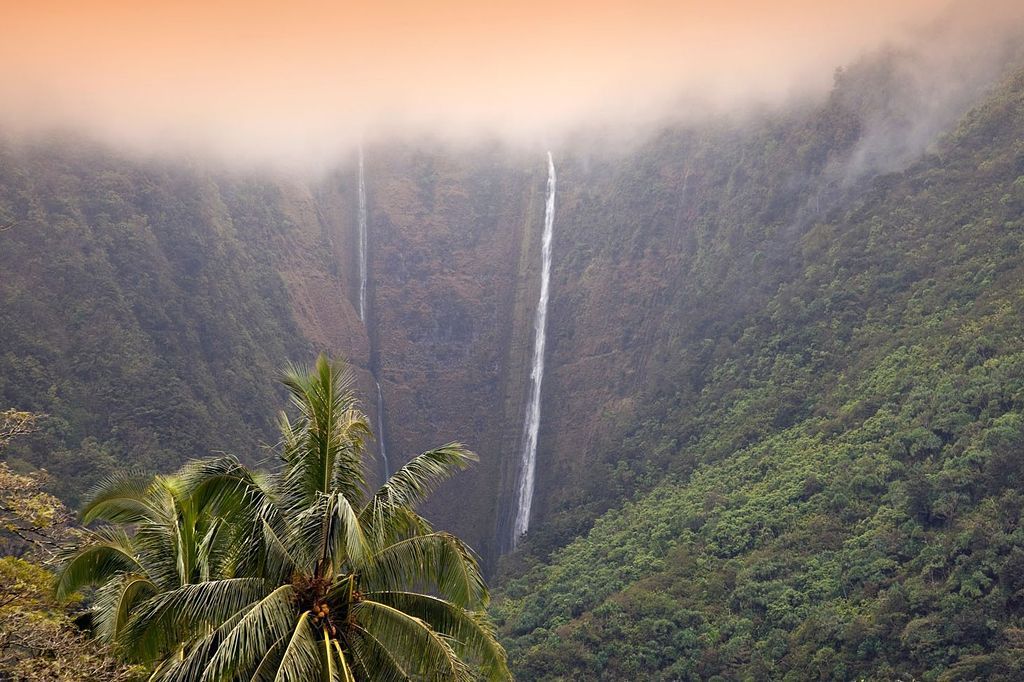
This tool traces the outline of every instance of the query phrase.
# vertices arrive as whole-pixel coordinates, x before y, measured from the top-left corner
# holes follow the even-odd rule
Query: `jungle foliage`
[[[367,488],[364,460],[370,428],[353,395],[343,366],[321,356],[313,369],[286,371],[284,382],[292,397],[293,417],[280,416],[281,439],[276,466],[267,474],[245,468],[233,455],[192,461],[175,474],[152,478],[118,474],[105,481],[90,496],[82,520],[107,522],[70,547],[56,579],[56,595],[63,599],[88,586],[98,587],[90,609],[95,634],[130,660],[149,667],[152,680],[191,682],[240,679],[289,681],[452,680],[510,680],[505,657],[487,615],[488,591],[472,551],[454,535],[436,531],[413,509],[442,482],[477,459],[476,455],[454,442],[413,457],[374,491]]]
[[[707,241],[698,229],[669,307],[675,314],[651,359],[656,368],[630,436],[577,484],[581,494],[507,561],[495,614],[518,680],[642,679],[922,679],[927,680],[1020,679],[1024,670],[1024,332],[1024,72],[1017,72],[908,169],[861,178],[826,195],[823,210],[802,215],[756,199],[773,196],[772,184],[735,194],[737,201],[765,208]],[[855,148],[861,124],[841,81],[829,105],[798,122],[763,132],[761,141],[736,158],[735,173],[755,182],[767,164],[784,177],[816,154],[823,173],[832,154]],[[804,145],[779,145],[802,137]]]
[[[191,457],[230,447],[252,453],[275,438],[271,415],[282,394],[264,380],[287,360],[310,350],[296,329],[283,283],[271,263],[272,241],[287,218],[280,213],[280,187],[249,177],[227,178],[177,165],[135,161],[85,142],[66,139],[14,144],[0,139],[0,228],[0,322],[0,404],[49,415],[35,435],[12,442],[4,457],[15,469],[46,468],[53,492],[75,507],[84,491],[125,463],[151,471],[168,471]]]
[[[138,679],[141,671],[118,661],[110,649],[89,639],[73,621],[78,604],[62,604],[55,599],[52,590],[53,575],[47,566],[55,551],[75,531],[67,524],[70,515],[61,502],[43,490],[44,481],[38,476],[14,473],[6,464],[0,463],[0,680],[16,680],[20,682],[84,682],[103,679],[112,682],[130,682]],[[17,438],[29,435],[38,427],[42,415],[10,409],[0,412],[0,451]]]

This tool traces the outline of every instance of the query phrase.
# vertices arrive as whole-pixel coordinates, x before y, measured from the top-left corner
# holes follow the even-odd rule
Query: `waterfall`
[[[367,208],[363,151],[360,145],[358,151],[358,241],[360,286],[359,291],[359,314],[360,320],[366,322],[366,294],[368,270],[367,263]],[[385,482],[390,475],[390,469],[386,451],[386,435],[384,423],[384,405],[380,381],[375,379],[377,394],[378,436],[379,449],[383,464]]]
[[[358,241],[360,286],[359,291],[359,316],[361,321],[365,321],[366,313],[367,258],[367,207],[365,187],[364,165],[362,148],[360,145],[358,153]]]
[[[384,420],[384,405],[381,386],[379,381],[375,381],[377,390],[378,441],[380,454],[382,459],[384,471],[384,480],[386,481],[390,475],[390,470],[386,450],[386,436]]]
[[[511,544],[514,549],[520,537],[528,530],[534,488],[535,468],[541,413],[541,390],[544,370],[547,310],[549,297],[551,256],[555,205],[556,175],[551,151],[547,153],[548,167],[547,196],[542,241],[542,265],[540,294],[534,322],[535,335],[531,371],[531,388],[524,426],[524,439]]]
[[[366,293],[368,272],[367,259],[367,208],[363,151],[361,145],[358,148],[358,245],[360,285],[359,290],[359,316],[361,321],[366,322]],[[383,464],[384,481],[390,476],[390,469],[386,451],[386,435],[384,423],[384,402],[380,383],[373,374],[377,392],[378,438],[379,449]]]

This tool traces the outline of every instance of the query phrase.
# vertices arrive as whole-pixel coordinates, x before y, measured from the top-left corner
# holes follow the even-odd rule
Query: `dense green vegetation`
[[[280,395],[263,379],[289,358],[309,349],[296,330],[283,284],[272,266],[276,236],[287,221],[280,211],[280,189],[269,181],[222,177],[181,166],[136,162],[77,141],[0,146],[0,379],[0,404],[49,415],[38,435],[13,443],[5,456],[15,468],[46,467],[56,492],[71,503],[106,473],[123,463],[164,472],[191,457],[230,447],[252,459],[261,444],[274,438],[271,416]]]
[[[549,355],[534,524],[522,550],[504,561],[494,616],[519,679],[1017,679],[1024,676],[1024,496],[1024,333],[1024,73],[978,99],[986,83],[965,84],[962,100],[935,107],[902,56],[892,52],[840,72],[829,98],[743,118],[666,129],[631,153],[601,155],[579,141],[558,153],[559,187]],[[49,415],[37,424],[29,412],[2,413],[15,432],[0,469],[4,553],[28,553],[63,509],[30,470],[47,467],[49,489],[74,503],[91,483],[107,481],[84,518],[114,524],[92,530],[63,575],[61,596],[96,582],[93,628],[107,644],[172,675],[203,667],[248,669],[254,649],[238,644],[246,632],[298,633],[296,659],[269,645],[268,666],[350,664],[357,679],[389,661],[352,642],[335,621],[365,608],[366,589],[342,595],[386,550],[366,519],[376,500],[289,455],[294,439],[313,441],[310,416],[287,427],[277,476],[251,472],[263,445],[280,439],[269,416],[282,395],[264,377],[310,344],[363,346],[384,385],[393,453],[442,423],[460,422],[492,463],[436,499],[438,509],[487,546],[503,457],[515,458],[516,401],[527,370],[516,367],[515,306],[533,299],[530,249],[543,196],[543,173],[531,189],[531,162],[494,149],[465,164],[446,151],[384,150],[371,158],[373,319],[365,328],[322,302],[343,299],[354,255],[343,253],[349,196],[328,191],[289,210],[286,183],[168,163],[137,162],[67,140],[0,148],[0,404]],[[466,672],[444,647],[503,674],[502,656],[479,613],[486,600],[474,559],[461,542],[416,523],[391,529],[420,538],[408,558],[457,608],[404,601],[441,633],[471,633],[467,650],[379,623],[413,667],[449,663]],[[36,617],[50,643],[74,635],[69,615],[43,591],[44,568],[7,558],[0,568],[17,593],[0,620],[10,633]],[[47,648],[44,676],[72,659],[128,676],[101,645],[75,640],[77,654]],[[462,464],[465,452],[442,448],[420,463]],[[315,655],[311,633],[337,642],[342,654]],[[158,476],[218,449],[239,453]],[[349,412],[352,448],[367,436],[360,416]],[[419,588],[410,568],[394,565],[393,581]],[[303,235],[339,246],[316,251]],[[317,520],[337,531],[329,547]],[[17,645],[10,666],[26,661]]]
[[[153,680],[343,680],[510,680],[504,654],[486,614],[488,592],[471,550],[453,535],[436,531],[413,510],[442,482],[477,458],[457,442],[425,452],[402,466],[376,491],[366,490],[365,447],[372,433],[351,391],[343,367],[321,356],[312,370],[289,370],[284,381],[292,396],[294,421],[282,415],[279,467],[269,474],[250,471],[231,455],[191,462],[175,475],[144,478],[119,475],[105,481],[91,497],[83,519],[109,521],[71,549],[56,579],[58,597],[66,597],[91,584],[99,587],[91,608],[96,635],[132,659],[154,669]]]
[[[16,474],[5,463],[0,463],[0,679],[24,682],[82,682],[94,680],[125,682],[138,679],[140,671],[117,660],[110,649],[89,639],[75,624],[73,618],[77,605],[60,604],[54,597],[52,589],[53,575],[44,565],[56,549],[74,530],[67,525],[69,514],[59,500],[42,490],[43,481],[36,476]],[[39,415],[13,410],[0,411],[0,453],[13,441],[31,434],[39,425]]]
[[[584,476],[576,503],[569,503],[506,564],[503,598],[495,609],[517,679],[1019,679],[1024,673],[1024,496],[1024,333],[1024,73],[1015,74],[924,157],[905,171],[864,178],[824,194],[824,209],[809,216],[800,209],[822,189],[771,201],[774,184],[757,178],[842,167],[830,162],[855,146],[863,124],[850,83],[841,83],[827,107],[800,120],[760,130],[734,158],[733,173],[749,183],[726,213],[748,219],[714,231],[694,230],[666,309],[673,311],[651,360],[656,365],[643,400],[643,420],[633,425],[625,442]]]

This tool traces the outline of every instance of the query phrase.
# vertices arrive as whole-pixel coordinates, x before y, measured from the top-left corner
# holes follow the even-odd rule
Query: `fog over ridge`
[[[935,70],[945,54],[979,62],[967,48],[984,47],[1024,19],[1023,3],[1002,0],[950,3],[945,0],[836,2],[724,0],[711,6],[694,0],[485,3],[456,0],[434,3],[394,0],[370,7],[306,0],[290,4],[194,1],[134,4],[119,0],[78,3],[44,0],[12,7],[5,18],[10,39],[0,43],[0,129],[17,136],[57,129],[84,131],[105,141],[147,151],[207,154],[235,163],[269,163],[296,168],[326,166],[361,140],[430,134],[457,141],[490,135],[513,143],[549,141],[586,125],[634,130],[669,116],[778,103],[794,96],[825,91],[837,68],[884,44],[927,45],[927,68]],[[948,78],[971,78],[971,74],[950,66]]]

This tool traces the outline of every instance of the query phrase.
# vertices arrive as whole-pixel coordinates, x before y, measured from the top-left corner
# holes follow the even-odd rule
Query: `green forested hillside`
[[[718,428],[732,391],[755,377],[748,364],[735,368],[734,378],[718,376],[732,363],[748,363],[750,349],[766,343],[776,329],[751,325],[772,303],[780,288],[799,280],[817,254],[802,256],[808,239],[829,243],[831,238],[815,226],[838,221],[877,176],[917,160],[941,130],[949,130],[992,83],[994,76],[956,84],[947,96],[935,100],[929,81],[943,76],[922,76],[911,55],[886,51],[837,72],[836,84],[829,96],[776,110],[668,127],[632,153],[610,160],[579,145],[574,156],[561,155],[548,362],[535,503],[534,546],[547,551],[583,533],[598,514],[657,483],[666,471],[685,475],[706,455],[684,445]],[[786,361],[771,370],[791,388],[766,394],[742,409],[760,411],[758,419],[737,415],[743,426],[728,430],[716,447],[724,455],[807,414],[814,402],[798,390],[799,374],[811,372],[808,364]],[[641,437],[625,439],[643,422]]]
[[[559,549],[563,534],[538,532],[504,567],[504,597],[495,609],[518,679],[1021,679],[1024,667],[1024,443],[1024,75],[1018,72],[910,169],[856,182],[834,193],[822,212],[774,242],[785,247],[771,254],[757,250],[757,222],[735,227],[733,241],[702,251],[695,231],[696,257],[682,262],[692,286],[676,295],[677,326],[665,329],[638,418],[613,462],[579,485],[592,492],[603,482],[606,500],[638,491],[631,501],[603,514],[584,536]],[[766,261],[781,277],[728,291],[702,286],[701,279],[745,269],[764,273]],[[841,140],[845,117],[810,116],[806,141]],[[684,328],[688,307],[711,307],[719,323],[705,329]],[[559,528],[587,525],[583,503],[564,507]],[[734,173],[746,173],[742,155]]]
[[[899,55],[889,54],[842,71],[825,101],[696,126],[672,126],[629,153],[591,153],[584,141],[555,151],[559,177],[544,408],[531,534],[502,567],[495,613],[519,679],[1014,679],[1024,675],[1024,537],[1017,527],[1024,508],[1024,331],[1024,72],[1008,79],[956,126],[951,124],[987,84],[967,83],[960,101],[935,107]],[[77,141],[0,145],[0,406],[46,413],[40,433],[12,444],[3,456],[16,468],[46,467],[54,490],[73,504],[89,484],[113,469],[171,470],[187,458],[225,449],[251,462],[274,436],[269,417],[282,402],[267,379],[289,359],[308,360],[313,344],[354,358],[364,394],[380,380],[392,465],[441,426],[479,451],[485,462],[476,477],[440,493],[435,516],[491,557],[498,507],[515,482],[545,185],[541,158],[496,148],[474,157],[447,149],[388,148],[367,152],[370,311],[366,325],[355,314],[354,172],[345,166],[314,188],[268,176],[221,173],[188,163],[140,161]],[[944,128],[952,132],[928,146],[920,141]]]
[[[66,141],[0,147],[0,229],[0,297],[0,405],[49,414],[41,435],[12,445],[6,459],[48,468],[55,490],[71,501],[100,476],[117,465],[164,471],[189,458],[225,448],[250,459],[259,456],[258,445],[274,439],[270,416],[280,401],[266,377],[309,346],[298,334],[280,276],[272,265],[274,240],[282,224],[280,189],[271,182],[221,177],[182,166],[134,162],[86,144]]]

